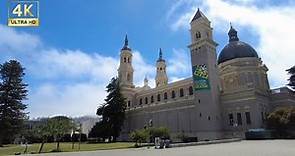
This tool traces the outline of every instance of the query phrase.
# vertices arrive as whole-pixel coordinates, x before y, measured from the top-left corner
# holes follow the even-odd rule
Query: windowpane
[[[183,97],[184,96],[184,92],[182,87],[180,90],[180,97]]]
[[[151,97],[151,103],[155,102],[154,101],[154,97],[152,95]]]
[[[193,89],[191,85],[189,88],[189,95],[193,95]]]
[[[175,98],[175,91],[172,91],[172,93],[171,97],[174,98]]]
[[[238,125],[242,125],[242,118],[241,113],[237,113],[237,120],[238,124],[237,122]]]
[[[139,104],[142,105],[142,99],[141,97]]]
[[[157,96],[157,101],[160,101],[161,99],[161,95],[159,93]]]
[[[132,102],[128,101],[127,106],[130,107],[130,103]]]
[[[250,112],[245,112],[246,120],[246,122],[249,126],[251,123],[251,121]]]
[[[227,116],[229,116],[229,125],[232,126],[233,126],[234,121],[233,116],[233,114],[231,113]]]

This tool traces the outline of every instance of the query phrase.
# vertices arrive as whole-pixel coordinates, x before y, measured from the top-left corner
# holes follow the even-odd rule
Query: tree
[[[10,60],[9,62],[6,62],[2,65],[0,65],[0,79],[1,77],[0,86],[0,147],[2,144],[4,139],[9,138],[13,138],[14,135],[20,132],[22,125],[27,113],[24,112],[27,107],[27,105],[23,103],[27,96],[27,88],[26,90],[27,85],[23,81],[23,77],[25,74],[24,69],[18,61],[14,60]]]
[[[107,138],[111,135],[109,129],[107,125],[101,121],[98,122],[94,125],[89,133],[88,137],[93,138],[102,138],[103,140]]]
[[[110,142],[112,137],[114,142],[115,140],[116,142],[116,138],[120,135],[121,129],[123,125],[125,117],[125,113],[126,105],[125,99],[121,93],[120,91],[120,87],[118,78],[112,78],[110,83],[106,86],[108,94],[105,100],[106,103],[100,106],[97,110],[97,115],[102,116],[101,126],[106,129],[107,132],[105,137],[109,138]]]
[[[46,143],[47,140],[51,135],[52,130],[50,128],[52,127],[48,124],[48,120],[50,119],[44,119],[40,122],[43,122],[33,130],[38,134],[42,141],[39,149],[38,153],[41,153],[45,143]]]
[[[45,133],[46,131],[49,132],[50,135],[54,137],[56,142],[57,142],[56,151],[60,151],[60,147],[59,146],[61,139],[65,134],[70,133],[73,128],[74,124],[73,126],[72,120],[67,117],[63,116],[57,116],[49,119],[46,126],[44,128]]]
[[[267,120],[267,124],[268,128],[277,130],[280,136],[286,136],[288,130],[294,131],[295,129],[295,107],[285,107],[283,108],[279,108],[277,109],[273,112],[268,115]]]
[[[289,80],[288,78],[289,82],[288,85],[293,89],[295,90],[295,66],[291,67],[291,68],[286,70],[290,76]]]

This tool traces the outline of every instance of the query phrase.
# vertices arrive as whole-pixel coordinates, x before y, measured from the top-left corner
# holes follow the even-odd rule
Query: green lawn
[[[134,147],[134,143],[128,142],[118,142],[116,143],[104,143],[90,144],[82,143],[80,146],[80,151],[86,151],[101,150],[112,149],[129,148]],[[16,145],[7,145],[3,147],[0,147],[0,155],[14,155],[14,153],[19,152],[23,153],[25,148],[24,146]],[[78,148],[78,143],[75,143],[75,147],[76,148],[72,149],[72,143],[60,143],[60,149],[64,152],[79,151]],[[43,148],[42,152],[49,152],[56,148],[56,143],[46,143]],[[34,152],[38,152],[38,150],[40,146],[40,144],[33,144],[28,146],[28,153]]]

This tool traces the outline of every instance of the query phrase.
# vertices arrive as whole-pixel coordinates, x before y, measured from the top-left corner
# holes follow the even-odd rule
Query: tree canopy
[[[46,126],[44,127],[46,133],[47,130],[47,133],[44,134],[47,134],[49,132],[50,135],[54,137],[57,144],[56,150],[59,151],[59,144],[61,140],[62,137],[66,134],[70,133],[74,126],[74,123],[73,125],[72,120],[67,117],[63,116],[56,116],[49,119]]]
[[[286,70],[290,76],[289,80],[288,78],[289,82],[288,85],[293,89],[295,90],[295,66],[291,67],[291,68]]]
[[[268,115],[267,120],[267,124],[268,128],[272,129],[276,129],[280,134],[286,134],[286,131],[290,130],[294,131],[295,129],[295,107],[282,107],[284,108],[279,108],[277,109],[273,112]]]

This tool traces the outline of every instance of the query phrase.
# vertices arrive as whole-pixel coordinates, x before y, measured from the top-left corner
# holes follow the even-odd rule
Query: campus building
[[[156,73],[155,82],[156,86],[152,89],[148,84],[148,80],[145,78],[143,87],[136,87],[133,83],[132,51],[128,44],[128,40],[126,36],[124,45],[120,54],[120,64],[118,72],[121,87],[121,91],[127,101],[126,119],[121,136],[122,140],[128,139],[128,134],[132,131],[149,126],[158,127],[167,127],[174,139],[180,132],[191,137],[198,137],[199,140],[208,140],[233,137],[233,134],[240,134],[249,129],[264,127],[266,115],[277,107],[295,105],[295,95],[291,93],[289,89],[285,87],[270,90],[267,74],[268,69],[259,56],[254,48],[239,39],[237,31],[231,26],[228,35],[229,41],[217,56],[216,48],[217,44],[214,40],[211,24],[205,15],[198,9],[190,24],[191,42],[188,46],[190,51],[192,70],[192,76],[176,82],[169,83],[169,78],[166,72],[166,62],[161,49],[159,52],[159,57],[155,62],[156,66],[155,69]]]

